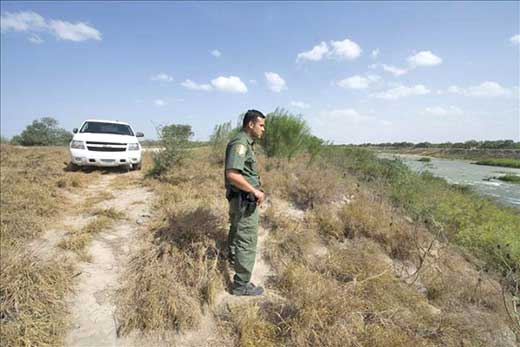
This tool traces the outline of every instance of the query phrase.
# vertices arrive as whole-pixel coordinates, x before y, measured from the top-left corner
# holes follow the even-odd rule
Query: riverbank
[[[467,149],[433,148],[416,148],[410,147],[406,148],[386,147],[370,147],[368,148],[374,150],[377,152],[382,152],[398,154],[412,154],[422,156],[451,159],[476,160],[475,161],[497,159],[513,159],[520,160],[520,149]]]
[[[505,167],[516,168],[520,168],[520,159],[502,158],[497,158],[499,159],[495,159],[479,160],[473,164],[490,166]]]

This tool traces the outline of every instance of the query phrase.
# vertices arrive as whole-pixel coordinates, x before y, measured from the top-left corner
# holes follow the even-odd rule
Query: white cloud
[[[455,106],[451,106],[445,107],[437,106],[435,107],[428,107],[425,109],[425,113],[437,116],[453,116],[462,115],[463,113],[462,109],[459,108]]]
[[[44,40],[39,36],[35,34],[31,34],[31,35],[28,39],[31,43],[38,44],[40,44],[44,42]]]
[[[374,49],[376,50],[372,50],[371,54],[371,58],[373,59],[377,59],[380,53],[380,50],[378,49]]]
[[[167,82],[171,82],[173,81],[173,77],[165,73],[160,73],[156,75],[150,77],[150,80],[157,81]]]
[[[302,109],[306,109],[310,107],[310,105],[301,101],[291,101],[290,105],[294,107],[300,108]]]
[[[221,57],[221,55],[222,55],[220,51],[216,49],[213,50],[209,53],[213,55],[213,56],[217,58]]]
[[[362,50],[358,44],[348,39],[344,39],[343,41],[331,41],[330,43],[332,47],[331,54],[337,58],[349,60],[353,60],[360,56]]]
[[[188,79],[183,82],[180,84],[184,87],[190,90],[205,91],[210,91],[213,89],[211,85],[207,84],[198,84],[189,79]]]
[[[448,88],[448,92],[455,94],[458,94],[466,96],[481,97],[505,97],[512,96],[513,94],[512,90],[501,86],[499,83],[491,81],[485,81],[478,85],[467,87],[469,88],[464,88],[453,85]]]
[[[510,42],[515,45],[520,45],[520,34],[516,34],[518,35],[515,35],[510,38]]]
[[[400,76],[405,74],[409,72],[408,71],[407,69],[400,68],[393,66],[384,64],[380,65],[382,66],[383,70],[392,73],[395,77]]]
[[[93,27],[83,22],[72,23],[70,22],[59,20],[47,20],[40,15],[34,12],[24,12],[12,13],[6,12],[6,14],[1,16],[1,32],[16,31],[43,32],[47,32],[55,35],[58,39],[79,42],[91,39],[96,40],[101,40],[101,33]]]
[[[329,49],[327,44],[326,43],[322,41],[321,43],[315,46],[310,50],[305,52],[302,52],[297,55],[297,61],[301,60],[320,61],[325,55],[329,53]]]
[[[51,20],[49,24],[50,29],[59,39],[72,41],[79,42],[91,39],[97,40],[101,40],[101,36],[100,32],[96,29],[82,22],[79,22],[75,24],[69,22],[58,20]]]
[[[428,88],[423,85],[419,84],[419,85],[410,86],[410,87],[404,85],[400,85],[396,87],[383,92],[377,93],[372,96],[376,96],[374,97],[390,100],[395,100],[403,97],[423,95],[429,94],[431,92]]]
[[[380,79],[380,77],[376,75],[367,75],[367,77],[362,76],[358,75],[355,75],[348,78],[341,80],[337,82],[337,85],[343,88],[350,89],[365,89],[369,88],[369,86]]]
[[[453,85],[448,88],[448,92],[456,94],[462,93],[462,89],[459,87],[455,85]]]
[[[156,99],[155,101],[154,99],[154,105],[157,107],[162,107],[166,105],[166,102],[164,100],[160,99]]]
[[[40,15],[31,11],[26,12],[22,12],[14,13],[7,12],[1,16],[0,25],[2,32],[13,31],[38,31],[45,30],[47,25],[45,19]]]
[[[434,54],[430,51],[420,51],[420,52],[414,55],[410,56],[407,60],[410,65],[410,66],[414,67],[421,66],[433,66],[438,65],[442,63],[442,58],[439,57]]]
[[[239,77],[233,76],[226,77],[221,76],[211,81],[212,85],[218,90],[227,92],[240,93],[247,93],[248,90],[245,84],[241,81]]]
[[[502,87],[499,83],[490,81],[486,81],[476,86],[471,86],[467,89],[465,94],[470,96],[483,97],[494,97],[509,96],[513,93],[509,89]]]
[[[272,72],[265,72],[265,77],[267,81],[269,89],[277,93],[279,93],[283,90],[287,90],[287,86],[285,81],[281,76],[276,73]]]

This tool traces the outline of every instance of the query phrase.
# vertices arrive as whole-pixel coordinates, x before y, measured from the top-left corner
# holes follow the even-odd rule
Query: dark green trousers
[[[230,229],[228,237],[229,254],[234,260],[235,273],[234,282],[239,285],[244,285],[250,282],[253,269],[255,263],[258,234],[258,225],[259,219],[258,212],[258,208],[249,213],[240,213],[238,205],[238,198],[232,198],[229,202],[229,207]]]

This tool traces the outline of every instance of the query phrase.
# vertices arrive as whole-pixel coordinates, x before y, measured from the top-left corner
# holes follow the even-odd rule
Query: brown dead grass
[[[181,331],[197,327],[200,322],[203,305],[214,305],[216,293],[224,288],[226,284],[224,272],[226,267],[221,256],[226,237],[225,222],[225,209],[222,202],[225,196],[216,177],[223,179],[218,173],[218,168],[210,164],[193,159],[185,161],[185,166],[173,170],[159,181],[150,179],[145,183],[154,188],[157,196],[154,207],[157,211],[156,217],[147,233],[142,234],[140,238],[140,251],[132,258],[124,276],[125,280],[117,296],[117,316],[120,333],[124,335],[136,330],[146,333],[155,332],[166,332],[172,328]],[[135,310],[136,305],[143,308]]]
[[[78,230],[73,230],[67,234],[65,236],[58,244],[59,247],[63,249],[72,251],[78,254],[81,260],[86,261],[90,261],[90,256],[86,248],[90,243],[95,235],[109,228],[114,222],[116,220],[124,217],[124,213],[117,211],[112,208],[107,209],[99,209],[93,212],[96,217],[82,228]]]
[[[0,280],[2,284],[1,295],[0,317],[2,326],[1,335],[2,346],[55,346],[61,344],[67,321],[66,314],[65,295],[71,290],[73,267],[68,261],[52,259],[43,261],[30,254],[24,253],[22,249],[2,254],[2,270],[0,274]]]
[[[65,190],[72,191],[100,177],[95,173],[89,175],[79,172],[69,172],[67,167],[68,155],[67,149],[58,147],[25,149],[3,144],[0,146],[1,164],[1,181],[0,256],[0,314],[1,344],[8,346],[53,346],[61,344],[66,325],[66,308],[64,299],[71,287],[73,267],[67,259],[53,257],[43,260],[28,253],[28,244],[40,236],[47,228],[58,220],[62,212],[72,207]]]

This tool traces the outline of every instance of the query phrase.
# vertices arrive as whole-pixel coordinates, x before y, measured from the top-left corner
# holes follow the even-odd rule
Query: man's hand
[[[265,193],[260,190],[256,189],[253,192],[253,193],[257,200],[258,205],[260,205],[264,202],[265,198]]]

